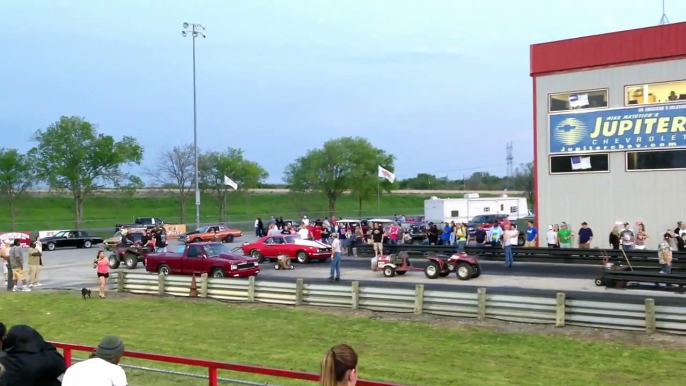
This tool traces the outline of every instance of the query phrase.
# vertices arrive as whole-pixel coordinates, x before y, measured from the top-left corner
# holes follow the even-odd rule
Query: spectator
[[[357,373],[358,355],[350,346],[343,344],[332,347],[328,350],[321,362],[320,381],[320,386],[355,386],[357,381]]]
[[[96,349],[87,360],[72,365],[65,373],[62,382],[62,386],[127,386],[128,382],[125,372],[119,365],[120,360],[125,351],[125,346],[121,339],[115,336],[107,335],[101,340]]]
[[[269,230],[267,234],[268,236],[272,236],[281,234],[281,232],[276,225],[277,224],[270,224],[269,226]]]
[[[538,235],[538,231],[534,226],[534,225],[533,221],[529,221],[528,226],[526,230],[526,234],[525,247],[536,247],[537,245]]]
[[[441,235],[441,243],[444,245],[449,245],[450,243],[451,235],[453,231],[453,227],[447,222],[445,222],[443,230],[443,232]]]
[[[557,233],[554,229],[553,225],[549,225],[548,230],[546,234],[546,239],[548,246],[548,248],[556,248],[557,246]]]
[[[682,235],[677,237],[677,250],[680,251],[686,251],[686,232],[685,232],[681,234]]]
[[[393,245],[399,244],[398,243],[400,230],[400,228],[397,223],[392,223],[389,229],[389,243]]]
[[[457,248],[459,251],[463,251],[466,244],[467,238],[467,229],[465,225],[457,222],[456,227],[455,236],[457,243]]]
[[[104,251],[100,250],[97,255],[93,263],[93,267],[96,271],[99,283],[99,297],[104,299],[106,296],[106,287],[107,281],[109,277],[109,261],[105,257]]]
[[[621,245],[623,250],[628,251],[634,249],[634,244],[635,236],[634,231],[629,228],[629,223],[625,221],[624,227],[620,232]]]
[[[64,373],[67,367],[63,357],[52,344],[47,343],[35,329],[25,325],[18,325],[10,329],[3,343],[3,349],[5,356],[0,357],[0,363],[4,368],[4,372],[1,385],[6,386],[32,385],[49,386],[59,386],[60,382],[57,378]]]
[[[483,247],[485,244],[487,233],[484,229],[480,228],[477,228],[474,234],[475,241],[477,247]]]
[[[495,222],[491,230],[491,242],[493,247],[500,247],[501,237],[502,239],[503,234],[503,230],[500,225],[499,223]]]
[[[2,323],[0,321],[0,358],[4,357],[6,354],[3,348],[3,344],[7,336],[7,330],[6,326]]]
[[[254,222],[254,226],[255,234],[256,237],[261,237],[262,235],[261,220],[260,218],[256,218]]]
[[[593,234],[592,229],[588,226],[587,222],[582,222],[581,227],[578,233],[578,244],[580,249],[590,249],[591,243],[593,238]]]
[[[306,227],[308,226],[310,222],[307,216],[303,216],[303,217],[301,221],[301,226],[305,226]]]
[[[338,237],[337,233],[333,234],[331,262],[329,281],[340,281],[340,271],[341,249],[341,242]]]
[[[383,242],[384,232],[382,228],[379,224],[373,224],[372,236],[373,244],[373,248],[375,253],[375,257],[379,257],[379,256],[383,255]]]
[[[436,245],[438,241],[439,233],[439,231],[436,225],[432,223],[429,223],[429,227],[427,231],[427,235],[428,243],[431,245]]]
[[[329,227],[328,227],[323,224],[321,230],[321,240],[322,242],[327,244],[330,243],[330,232]]]
[[[302,225],[298,231],[298,235],[299,234],[301,239],[305,240],[309,240],[311,236],[310,237],[310,232],[307,227],[303,225],[303,227]]]
[[[4,285],[10,290],[12,289],[10,285],[10,281],[11,267],[9,256],[9,249],[6,241],[4,242],[0,242],[0,262],[2,262],[3,266]]]
[[[30,247],[28,251],[29,279],[29,287],[37,287],[43,285],[38,281],[40,269],[42,265],[42,253],[36,247],[36,243],[31,241]]]
[[[573,234],[566,222],[562,222],[559,229],[558,234],[558,241],[561,248],[572,248],[572,240]]]
[[[555,233],[556,237],[555,248],[560,248],[560,245],[559,238],[557,235],[560,229],[560,228],[559,224],[554,224],[553,226],[553,230]]]
[[[649,236],[648,232],[646,232],[644,223],[638,221],[638,225],[635,240],[635,249],[642,250],[644,250],[646,241]]]
[[[35,248],[42,253],[43,252],[42,248],[42,244],[40,240],[40,236],[36,236],[35,241]]]
[[[167,244],[166,242],[164,233],[162,229],[157,229],[154,234],[154,238],[155,242],[154,246],[155,248],[155,252],[161,253],[166,253],[167,251],[166,246],[167,248]]]
[[[513,265],[514,259],[512,250],[513,242],[516,243],[518,238],[519,233],[516,229],[514,225],[510,225],[508,230],[503,233],[503,247],[505,251],[505,267],[512,267]]]
[[[671,245],[672,233],[668,232],[664,234],[663,241],[659,244],[658,249],[658,257],[661,268],[660,273],[665,274],[671,274],[672,262],[672,250]]]
[[[27,280],[25,275],[24,264],[23,252],[20,246],[20,239],[15,239],[9,253],[12,270],[12,274],[15,284],[19,284],[20,281],[23,285],[22,290],[25,292],[31,291],[27,284]],[[14,287],[13,290],[18,291],[18,287]]]
[[[620,247],[620,235],[619,226],[615,225],[611,232],[609,236],[609,243],[613,249],[619,249]]]

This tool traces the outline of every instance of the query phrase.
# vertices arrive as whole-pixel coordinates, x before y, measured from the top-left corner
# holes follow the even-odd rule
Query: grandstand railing
[[[216,361],[166,355],[126,350],[124,357],[178,365],[206,368],[207,372],[208,386],[218,386],[220,379],[217,372],[220,370],[291,379],[315,382],[319,382],[319,374],[273,368]],[[67,366],[69,366],[76,360],[73,356],[73,352],[83,352],[92,353],[95,349],[95,347],[85,345],[56,342],[50,342],[58,348],[62,350]],[[364,380],[358,380],[356,385],[365,386],[402,386],[402,385],[384,382]]]

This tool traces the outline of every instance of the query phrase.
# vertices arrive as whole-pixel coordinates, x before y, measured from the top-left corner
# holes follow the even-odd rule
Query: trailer
[[[508,215],[508,220],[513,221],[521,217],[525,217],[530,215],[527,199],[523,197],[510,197],[506,195],[499,197],[493,197],[483,198],[474,193],[469,193],[463,198],[453,198],[443,199],[435,197],[425,200],[424,209],[425,221],[437,223],[452,221],[466,223],[476,216],[485,214]]]

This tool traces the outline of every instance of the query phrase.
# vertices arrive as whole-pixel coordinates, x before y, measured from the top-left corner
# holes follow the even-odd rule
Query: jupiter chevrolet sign
[[[629,149],[670,148],[686,147],[686,104],[667,105],[599,110],[549,115],[550,143],[550,154],[560,153],[606,151],[624,151]]]

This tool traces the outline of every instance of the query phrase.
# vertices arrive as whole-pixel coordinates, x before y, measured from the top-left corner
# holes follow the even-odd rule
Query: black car
[[[74,230],[69,230],[67,231],[62,231],[58,232],[52,236],[40,239],[40,241],[43,247],[43,250],[52,251],[58,248],[74,247],[79,248],[89,248],[94,245],[103,244],[103,238],[88,235],[87,232]]]

